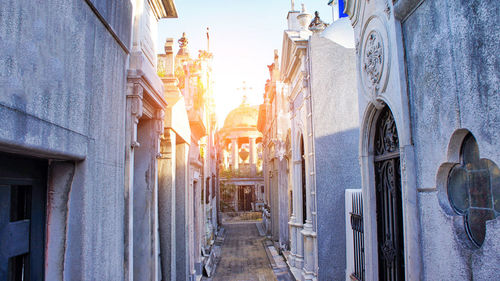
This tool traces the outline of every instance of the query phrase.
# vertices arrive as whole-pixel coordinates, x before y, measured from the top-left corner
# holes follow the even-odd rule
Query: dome
[[[241,128],[256,127],[258,120],[258,106],[251,106],[243,102],[239,107],[231,111],[227,116],[224,122],[224,129],[237,128]]]
[[[355,48],[354,35],[354,31],[350,21],[347,17],[339,19],[335,21],[322,32],[321,36],[334,42],[346,48]]]

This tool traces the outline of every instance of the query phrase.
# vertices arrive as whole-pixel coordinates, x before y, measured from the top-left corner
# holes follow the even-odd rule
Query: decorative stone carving
[[[382,103],[379,99],[379,95],[385,91],[387,84],[389,75],[390,63],[390,51],[388,43],[389,42],[385,23],[386,21],[379,17],[373,15],[367,22],[364,27],[361,38],[361,51],[358,67],[363,86],[365,90],[364,93],[377,107],[382,107]]]
[[[131,93],[127,95],[127,99],[130,104],[130,113],[133,120],[135,127],[139,123],[139,119],[142,117],[143,111],[143,94],[144,88],[139,84],[135,82],[132,86]],[[132,148],[141,146],[137,140],[137,136],[134,130],[131,136],[131,142],[130,144]]]
[[[378,84],[380,80],[383,65],[384,55],[383,44],[380,36],[377,31],[372,31],[368,36],[367,44],[365,46],[365,50],[363,60],[363,69],[368,77],[372,87],[376,88],[378,91]]]
[[[142,98],[143,100],[143,87],[139,84],[137,83],[133,85],[133,92],[132,94],[127,96],[128,100],[129,98],[131,102],[131,115],[135,117],[136,118],[135,123],[137,124],[139,119],[142,117],[143,111]]]
[[[161,136],[163,134],[164,126],[164,120],[165,114],[163,110],[157,110],[155,114],[154,121],[155,119],[155,130],[158,135],[159,136]]]
[[[385,7],[384,11],[387,15],[388,19],[390,18],[391,14],[391,8],[389,2],[389,0],[385,0]]]
[[[156,135],[160,140],[161,141],[164,131],[164,117],[165,115],[163,110],[158,110],[155,112],[154,121],[154,127]],[[160,143],[158,142],[157,141],[156,158],[162,158],[161,147]]]

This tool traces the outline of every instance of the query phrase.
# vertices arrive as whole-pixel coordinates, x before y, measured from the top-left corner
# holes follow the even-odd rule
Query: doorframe
[[[421,272],[420,223],[418,211],[414,154],[413,147],[407,138],[409,127],[404,126],[405,124],[402,120],[399,110],[394,110],[391,102],[383,98],[379,99],[380,104],[369,103],[366,107],[360,129],[360,164],[361,168],[363,205],[364,221],[365,263],[365,272],[367,280],[378,280],[378,246],[376,212],[376,184],[374,162],[374,143],[376,124],[379,116],[386,105],[393,115],[398,131],[400,156],[401,190],[403,225],[404,253],[405,275],[405,280],[419,280]]]

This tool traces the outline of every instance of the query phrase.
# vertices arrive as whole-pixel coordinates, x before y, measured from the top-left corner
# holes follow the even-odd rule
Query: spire
[[[293,0],[291,0],[291,10],[289,11],[295,11],[295,1]]]

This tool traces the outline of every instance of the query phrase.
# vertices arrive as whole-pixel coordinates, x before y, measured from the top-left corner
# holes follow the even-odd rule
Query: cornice
[[[150,5],[152,9],[154,15],[157,20],[164,18],[177,18],[178,16],[175,5],[173,0],[147,0]]]

